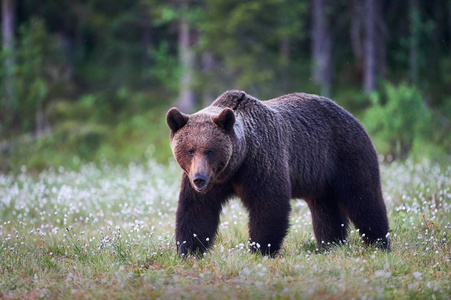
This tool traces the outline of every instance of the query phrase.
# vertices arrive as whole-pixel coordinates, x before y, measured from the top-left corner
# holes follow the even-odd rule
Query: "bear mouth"
[[[201,185],[200,187],[193,184],[194,189],[198,192],[205,192],[207,188],[208,184],[209,183],[205,183],[202,187]]]

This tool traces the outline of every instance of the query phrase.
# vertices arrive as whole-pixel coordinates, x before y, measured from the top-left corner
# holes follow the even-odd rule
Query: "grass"
[[[348,243],[334,248],[326,253],[317,251],[307,205],[301,201],[293,201],[290,231],[279,256],[273,259],[249,253],[247,239],[247,214],[239,202],[234,199],[225,209],[221,221],[219,236],[213,249],[200,259],[190,258],[183,261],[177,257],[173,233],[180,172],[174,162],[165,167],[152,161],[145,164],[131,164],[127,167],[86,164],[78,172],[67,171],[62,168],[45,170],[39,174],[27,172],[25,166],[18,175],[0,174],[0,299],[68,298],[125,299],[141,298],[156,299],[236,299],[257,298],[294,299],[303,298],[336,299],[341,298],[352,299],[409,298],[445,299],[451,298],[451,253],[450,246],[451,224],[451,166],[439,166],[427,161],[419,163],[394,163],[382,166],[383,187],[391,224],[392,252],[388,254],[372,247],[363,247],[355,227],[351,229]]]

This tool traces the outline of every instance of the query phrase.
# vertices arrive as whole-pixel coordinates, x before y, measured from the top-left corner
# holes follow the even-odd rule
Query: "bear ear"
[[[235,115],[233,111],[229,108],[224,108],[219,114],[219,115],[212,117],[212,122],[221,128],[228,132],[232,130],[235,123]]]
[[[173,133],[177,132],[180,128],[181,128],[188,122],[189,116],[180,112],[177,108],[174,107],[169,110],[167,114],[166,119],[167,124]]]

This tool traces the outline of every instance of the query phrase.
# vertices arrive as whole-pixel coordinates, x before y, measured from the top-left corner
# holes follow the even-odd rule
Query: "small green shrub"
[[[391,155],[395,158],[406,159],[415,142],[420,142],[428,140],[430,132],[431,115],[421,93],[417,88],[404,83],[397,86],[387,83],[384,87],[382,92],[375,92],[370,94],[371,106],[364,115],[363,122],[376,144],[378,151],[386,155]]]

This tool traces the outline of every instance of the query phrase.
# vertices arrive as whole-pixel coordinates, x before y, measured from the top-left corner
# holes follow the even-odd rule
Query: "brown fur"
[[[315,236],[320,246],[343,241],[347,236],[348,218],[352,221],[369,244],[379,243],[383,249],[389,249],[389,240],[385,237],[389,230],[385,205],[382,196],[377,156],[370,139],[364,129],[354,117],[330,100],[319,96],[300,93],[288,95],[262,102],[240,91],[228,91],[216,99],[212,105],[190,116],[183,114],[174,108],[168,111],[167,122],[171,130],[171,145],[175,158],[183,170],[182,182],[176,218],[176,238],[181,255],[193,252],[203,252],[210,246],[216,235],[222,206],[234,195],[240,197],[249,214],[249,233],[251,242],[259,243],[261,253],[273,255],[278,251],[287,232],[289,223],[290,198],[302,198],[307,202],[311,212]]]

